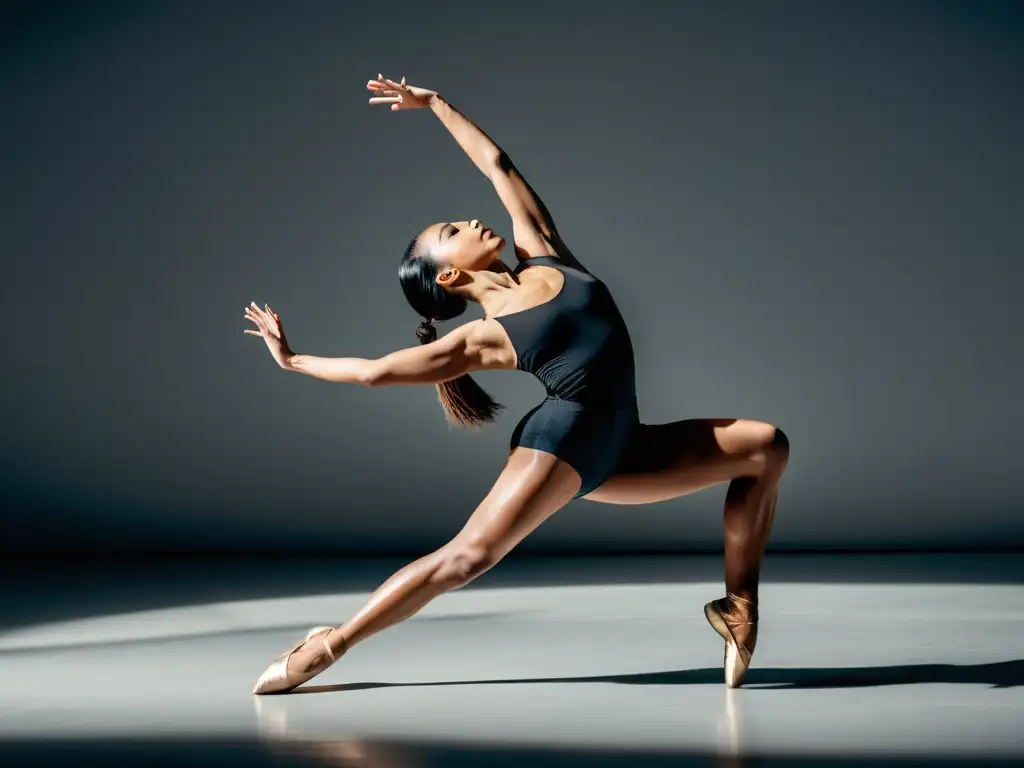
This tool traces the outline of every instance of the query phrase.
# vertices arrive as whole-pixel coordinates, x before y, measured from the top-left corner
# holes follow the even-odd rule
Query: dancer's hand
[[[407,84],[404,77],[398,82],[385,78],[379,73],[377,79],[368,81],[367,88],[376,95],[369,99],[369,104],[391,104],[391,110],[396,111],[406,109],[415,109],[429,107],[431,97],[437,96],[436,92]]]
[[[265,311],[258,308],[253,301],[250,306],[245,308],[245,317],[254,323],[259,330],[246,329],[243,333],[262,336],[275,360],[281,368],[288,369],[290,365],[290,361],[294,354],[288,344],[279,316],[275,313],[265,303]]]

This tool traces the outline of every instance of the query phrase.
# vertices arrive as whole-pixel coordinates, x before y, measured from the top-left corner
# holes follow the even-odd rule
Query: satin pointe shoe
[[[756,625],[758,620],[742,620],[734,618],[726,613],[730,601],[746,603],[752,607],[752,615],[757,616],[757,609],[752,602],[728,592],[726,597],[709,602],[704,607],[704,613],[710,625],[725,641],[724,662],[726,686],[730,688],[738,688],[751,662],[752,652],[736,639],[731,628],[741,625]]]
[[[304,639],[275,659],[263,673],[258,680],[252,692],[254,694],[266,694],[279,693],[291,690],[319,674],[336,661],[336,657],[327,641],[327,636],[335,627],[315,627],[308,632]],[[312,639],[318,635],[330,660],[329,664],[310,673],[293,673],[289,676],[288,667],[288,662],[293,653]]]

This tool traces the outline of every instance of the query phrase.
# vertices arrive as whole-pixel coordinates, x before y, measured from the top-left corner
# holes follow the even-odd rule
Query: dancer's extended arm
[[[405,348],[376,359],[350,358],[329,358],[295,354],[289,360],[286,369],[328,381],[359,384],[370,387],[393,385],[434,384],[455,379],[472,371],[501,367],[497,348],[479,341],[476,333],[483,324],[481,319],[457,327],[444,336],[429,344]]]
[[[428,344],[402,349],[376,359],[351,357],[331,358],[295,353],[290,349],[279,316],[267,307],[264,312],[252,303],[245,314],[259,329],[244,332],[263,337],[280,368],[331,382],[359,384],[370,387],[405,384],[435,384],[454,379],[473,371],[508,367],[509,363],[501,347],[490,334],[494,331],[482,320],[471,321],[456,328],[444,336]]]
[[[390,103],[393,109],[430,108],[481,172],[490,179],[503,205],[512,218],[514,242],[522,257],[545,255],[556,256],[579,268],[583,267],[560,239],[549,211],[512,162],[508,155],[480,128],[436,92],[382,78],[368,82],[368,89],[379,95],[370,99],[370,103]]]

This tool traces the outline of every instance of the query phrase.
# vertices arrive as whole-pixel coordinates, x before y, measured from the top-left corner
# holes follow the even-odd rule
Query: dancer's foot
[[[316,627],[309,632],[303,641],[279,656],[262,674],[253,690],[254,694],[281,693],[292,689],[321,673],[333,664],[346,650],[345,638],[336,627]]]
[[[757,638],[758,609],[755,603],[728,592],[727,596],[707,603],[704,608],[705,616],[713,628],[725,641],[724,664],[726,685],[731,688],[739,687],[750,664]]]

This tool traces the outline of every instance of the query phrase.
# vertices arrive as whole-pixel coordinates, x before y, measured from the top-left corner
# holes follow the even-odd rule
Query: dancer
[[[417,234],[400,261],[399,279],[409,303],[424,319],[416,331],[420,344],[376,359],[315,357],[291,351],[279,315],[252,302],[244,316],[258,327],[244,332],[263,337],[280,368],[330,381],[369,386],[434,384],[448,421],[472,428],[492,421],[500,407],[469,377],[471,371],[504,369],[528,372],[543,382],[548,397],[524,416],[512,434],[508,459],[494,486],[450,542],[394,573],[347,623],[314,628],[297,645],[277,658],[259,678],[253,694],[286,692],[319,674],[357,643],[419,611],[436,596],[461,587],[490,569],[543,521],[574,498],[614,504],[640,504],[666,500],[728,481],[724,513],[725,596],[704,605],[705,618],[725,641],[725,684],[739,687],[751,660],[757,637],[759,575],[774,516],[779,482],[788,461],[789,441],[781,429],[766,422],[740,419],[692,419],[653,425],[638,422],[633,351],[628,331],[605,284],[586,269],[563,242],[548,211],[500,147],[436,92],[379,76],[368,83],[371,104],[390,104],[392,110],[430,109],[492,184],[511,219],[517,265],[512,270],[499,258],[506,241],[477,220],[436,223]],[[462,324],[439,339],[433,323],[461,316],[470,300],[480,305],[485,317]]]

